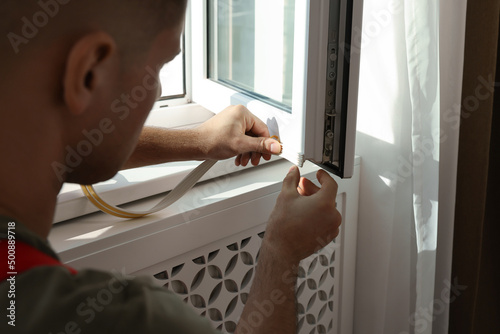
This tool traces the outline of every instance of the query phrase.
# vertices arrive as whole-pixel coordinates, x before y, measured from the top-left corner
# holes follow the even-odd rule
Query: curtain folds
[[[459,124],[465,26],[466,0],[364,0],[364,14],[361,38],[361,64],[356,153],[362,157],[362,169],[359,210],[355,313],[355,333],[395,334],[420,333],[446,334],[451,287],[451,263]]]
[[[410,100],[410,110],[412,122],[411,141],[411,147],[413,214],[413,223],[415,231],[416,251],[415,291],[416,295],[414,316],[413,320],[415,329],[419,333],[432,333],[432,327],[426,317],[433,312],[434,284],[436,257],[439,202],[438,195],[439,191],[440,111],[440,92],[439,29],[439,1],[433,0],[409,0],[404,3],[404,18],[409,92]]]

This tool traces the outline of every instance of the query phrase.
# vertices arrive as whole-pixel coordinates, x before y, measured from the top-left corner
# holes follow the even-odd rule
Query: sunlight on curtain
[[[451,246],[458,137],[458,130],[443,122],[443,112],[460,103],[461,79],[466,0],[364,0],[363,30],[357,30],[361,48],[361,66],[356,153],[362,157],[362,173],[360,193],[355,314],[355,333],[428,333],[443,334],[447,332],[448,300],[442,300],[442,291],[451,278]],[[458,115],[459,107],[452,110]]]
[[[432,327],[425,318],[426,314],[419,310],[425,310],[432,315],[433,309],[435,268],[436,264],[437,219],[439,207],[438,197],[439,189],[439,152],[440,122],[439,33],[439,1],[405,1],[405,22],[407,61],[412,122],[412,135],[413,209],[417,255],[415,285],[416,283],[415,326],[415,330],[421,333],[432,333]]]

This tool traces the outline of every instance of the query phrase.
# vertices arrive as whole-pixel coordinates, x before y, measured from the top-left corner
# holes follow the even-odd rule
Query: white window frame
[[[165,111],[165,108],[182,106],[192,103],[192,82],[191,59],[192,55],[191,48],[192,43],[191,40],[191,18],[189,14],[189,9],[190,5],[188,3],[188,8],[186,12],[185,26],[183,35],[182,46],[182,54],[184,58],[184,77],[185,95],[184,97],[163,99],[158,100],[154,105],[151,112],[152,113]],[[189,119],[186,117],[186,123],[189,123]]]
[[[263,121],[267,123],[271,119],[276,118],[280,131],[279,136],[284,145],[290,146],[296,154],[303,155],[305,145],[297,134],[302,134],[305,114],[301,114],[294,111],[304,109],[304,98],[306,66],[294,66],[294,79],[292,109],[292,113],[288,113],[278,108],[213,81],[208,78],[208,36],[207,32],[208,22],[207,0],[192,0],[191,11],[192,57],[192,70],[193,100],[216,114],[229,105],[240,104],[244,105]],[[294,64],[305,64],[306,56],[304,52],[306,48],[307,19],[300,13],[308,12],[308,1],[297,1],[295,11],[295,41]],[[296,164],[297,160],[290,159]]]
[[[207,0],[193,0],[190,8],[192,45],[192,76],[193,100],[215,113],[224,109],[227,105],[242,104],[263,121],[269,125],[273,119],[277,122],[280,138],[286,150],[285,158],[298,165],[305,159],[321,163],[323,157],[324,123],[326,86],[325,79],[327,71],[328,47],[327,43],[329,14],[329,0],[295,0],[295,23],[292,111],[288,113],[250,96],[208,79],[208,15]],[[350,55],[350,65],[347,107],[349,111],[345,120],[345,149],[342,170],[342,177],[351,177],[354,166],[354,150],[355,146],[357,101],[360,55],[355,53]],[[361,27],[362,15],[362,0],[353,0],[353,26]],[[344,48],[339,48],[339,68],[344,65]],[[346,1],[342,1],[342,12],[346,11]],[[338,82],[342,82],[343,78],[339,72]],[[345,24],[345,18],[341,18],[341,25]],[[341,105],[336,105],[337,110],[341,109]]]

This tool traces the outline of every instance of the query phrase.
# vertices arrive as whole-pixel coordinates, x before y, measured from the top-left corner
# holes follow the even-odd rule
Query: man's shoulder
[[[17,329],[19,333],[65,333],[68,328],[73,332],[86,333],[139,333],[163,331],[167,328],[179,333],[211,333],[213,330],[207,320],[199,316],[175,295],[162,287],[156,285],[147,277],[132,277],[121,271],[108,272],[88,269],[79,271],[76,275],[72,275],[66,268],[57,266],[43,266],[29,270],[16,278],[16,318],[18,322]],[[0,293],[5,294],[9,288],[8,282],[1,282]],[[1,305],[1,309],[6,309],[8,305]],[[2,323],[0,328],[8,324]]]

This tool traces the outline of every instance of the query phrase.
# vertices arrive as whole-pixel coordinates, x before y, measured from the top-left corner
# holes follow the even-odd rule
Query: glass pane
[[[159,78],[162,87],[162,91],[160,100],[170,99],[173,98],[177,98],[185,96],[185,76],[184,72],[185,68],[184,61],[184,49],[182,49],[182,52],[175,58],[170,62],[164,65],[160,72]]]
[[[260,99],[287,110],[291,109],[292,99],[293,71],[294,31],[295,0],[209,0],[209,78],[255,96]]]

